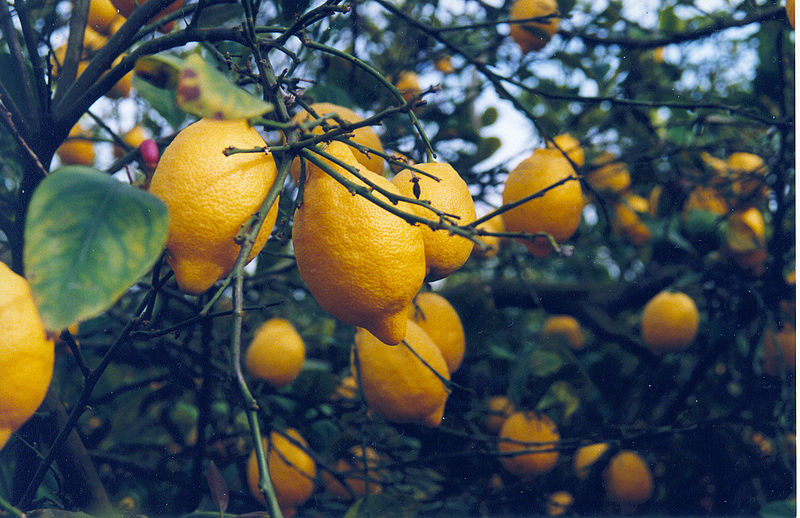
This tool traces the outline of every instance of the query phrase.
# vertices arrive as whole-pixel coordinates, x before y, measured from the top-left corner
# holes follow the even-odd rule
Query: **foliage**
[[[77,333],[60,332],[52,396],[0,453],[0,506],[9,512],[45,508],[43,516],[69,511],[206,516],[264,511],[247,490],[247,458],[269,430],[299,429],[322,473],[356,443],[380,453],[384,492],[353,502],[337,501],[320,486],[298,515],[484,516],[544,514],[548,494],[565,489],[575,496],[570,513],[594,515],[621,511],[602,491],[602,469],[617,450],[635,450],[653,470],[654,495],[635,509],[640,513],[786,516],[795,513],[795,367],[787,364],[777,377],[764,372],[759,360],[764,333],[794,322],[795,215],[794,31],[776,0],[663,1],[649,11],[638,2],[559,0],[560,30],[542,50],[525,53],[508,37],[510,1],[464,0],[188,1],[175,13],[149,23],[172,0],[148,0],[97,49],[80,49],[89,0],[18,2],[0,5],[0,259],[31,280],[46,319],[55,332],[80,321]],[[601,191],[582,180],[586,203],[576,234],[546,258],[533,258],[519,241],[505,238],[496,257],[472,257],[459,271],[429,286],[452,302],[465,326],[466,354],[450,383],[444,421],[438,428],[392,423],[370,413],[357,392],[344,398],[337,388],[350,371],[354,329],[326,314],[311,296],[297,270],[290,242],[293,211],[302,198],[295,183],[285,181],[274,232],[255,262],[245,269],[243,253],[227,280],[199,297],[180,293],[161,251],[166,224],[159,201],[142,191],[152,171],[136,149],[115,160],[110,150],[135,123],[150,129],[161,150],[196,114],[248,116],[263,134],[284,181],[295,155],[316,156],[314,144],[346,135],[354,125],[327,125],[325,135],[301,133],[290,117],[312,102],[331,102],[356,110],[380,135],[387,160],[448,161],[470,187],[480,218],[466,226],[441,213],[428,223],[468,237],[500,207],[503,182],[515,164],[562,133],[577,137],[587,157],[577,174],[584,179],[608,151],[631,171],[630,192]],[[559,428],[559,460],[554,469],[533,479],[518,478],[502,469],[496,439],[484,426],[487,396],[506,393],[516,408],[546,413]],[[280,389],[241,375],[242,346],[272,316],[291,320],[306,344],[307,359],[298,379]],[[656,357],[640,338],[641,309],[663,289],[686,292],[701,312],[698,336],[687,350]],[[98,155],[97,168],[59,169],[55,151],[78,121],[91,128]],[[744,249],[725,245],[729,214],[752,207],[762,212],[766,230]],[[554,314],[575,316],[588,334],[580,350],[541,336],[544,320]],[[736,151],[762,156],[767,172],[755,176],[755,190],[725,175],[724,160]],[[630,193],[648,200],[648,209],[634,213],[650,232],[643,242],[615,223],[615,207]],[[728,212],[683,211],[683,203],[697,185],[712,186],[725,198]],[[569,469],[576,448],[597,441],[613,445],[583,480]],[[419,75],[420,93],[406,98],[393,85],[405,71]],[[104,94],[133,70],[134,95],[114,100]],[[69,41],[57,78],[51,65],[57,46]],[[171,32],[158,32],[168,19],[178,20]],[[82,185],[53,187],[69,177]],[[454,70],[436,64],[446,57]],[[531,237],[502,231],[501,237]]]

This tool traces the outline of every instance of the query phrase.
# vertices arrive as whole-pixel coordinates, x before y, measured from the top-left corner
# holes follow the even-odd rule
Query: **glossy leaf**
[[[34,193],[28,211],[25,230],[24,259],[26,274],[47,330],[57,331],[102,313],[152,267],[163,249],[167,235],[168,215],[166,206],[155,197],[89,167],[69,166],[57,170],[44,179]]]
[[[179,107],[189,113],[201,117],[220,119],[247,119],[257,117],[273,111],[273,105],[238,87],[224,74],[208,64],[197,54],[191,54],[184,62],[178,80],[176,96],[176,102]]]

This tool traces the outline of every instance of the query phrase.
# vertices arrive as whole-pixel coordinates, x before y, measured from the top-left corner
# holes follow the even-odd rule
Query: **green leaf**
[[[176,103],[183,110],[193,115],[218,119],[248,119],[261,116],[273,110],[273,105],[236,86],[227,76],[207,63],[197,54],[192,54],[184,61],[178,81],[176,97]]]
[[[559,354],[553,351],[537,350],[532,352],[528,358],[528,364],[531,374],[538,377],[545,377],[555,373],[562,367],[563,362]]]
[[[56,170],[43,180],[34,193],[28,209],[25,231],[24,261],[27,277],[46,328],[52,331],[61,330],[76,322],[96,316],[106,310],[154,264],[163,249],[167,237],[168,215],[166,206],[154,196],[119,181],[92,168],[80,166],[68,166]]]
[[[562,380],[552,384],[547,392],[538,403],[537,409],[543,411],[553,407],[558,406],[562,408],[562,415],[565,420],[569,418],[578,408],[580,403],[580,399],[571,384]]]
[[[777,501],[771,502],[762,507],[758,514],[763,518],[784,518],[795,517],[797,508],[796,501],[786,499],[788,500]]]
[[[137,75],[134,75],[132,83],[138,94],[143,98],[175,129],[179,128],[185,120],[187,114],[175,104],[175,91],[158,87]]]

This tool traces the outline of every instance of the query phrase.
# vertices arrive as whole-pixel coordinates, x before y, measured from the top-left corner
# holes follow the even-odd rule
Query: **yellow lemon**
[[[567,512],[574,502],[573,496],[568,491],[558,491],[548,495],[547,508],[547,512],[549,516],[560,516],[566,514]]]
[[[256,332],[246,351],[245,360],[245,365],[248,372],[255,377],[267,382],[274,387],[284,387],[296,379],[302,368],[305,358],[305,343],[290,321],[280,318],[273,318],[264,322]]]
[[[581,349],[585,343],[585,335],[579,322],[573,317],[569,315],[555,315],[548,318],[545,322],[542,328],[542,335],[548,337],[560,337],[573,349]]]
[[[27,281],[0,261],[0,336],[0,379],[0,450],[4,447],[11,435],[31,417],[43,401],[52,377],[54,361],[54,343],[47,338],[46,333]]]
[[[552,141],[547,141],[547,148],[556,149],[560,150],[567,155],[570,160],[575,163],[576,166],[581,167],[585,166],[585,155],[579,141],[574,137],[568,133],[564,133],[553,137]]]
[[[487,414],[484,420],[484,424],[489,431],[493,433],[498,433],[506,419],[515,411],[514,406],[507,396],[503,395],[490,396],[486,401]]]
[[[422,285],[426,272],[424,243],[421,229],[378,206],[369,200],[354,194],[322,170],[312,165],[308,169],[308,175],[303,194],[303,202],[295,212],[292,239],[299,271],[312,295],[322,308],[345,323],[365,328],[386,343],[398,344],[405,334],[408,306]],[[326,148],[327,152],[356,167],[375,184],[392,193],[399,194],[396,187],[386,179],[360,166],[347,145],[340,142],[333,142]],[[361,181],[341,167],[331,164],[334,169],[356,184],[363,185]],[[396,206],[405,212],[412,213],[409,205],[401,203]],[[374,195],[386,201],[384,197],[373,191]]]
[[[353,111],[345,107],[330,103],[312,103],[310,107],[319,117],[334,113],[343,121],[351,124],[361,122],[363,119]],[[369,125],[352,130],[352,142],[382,152],[384,151],[380,138]],[[378,174],[383,174],[384,166],[384,158],[376,153],[365,153],[352,147],[352,153],[358,161],[369,170]],[[297,185],[300,179],[302,158],[295,158],[291,164],[290,175]],[[292,123],[299,125],[315,119],[310,113],[304,110],[296,114],[292,119]],[[324,131],[321,125],[313,127],[312,133],[321,135]],[[335,119],[327,119],[327,124],[333,127],[339,126]]]
[[[431,206],[453,217],[459,226],[468,225],[476,219],[475,207],[467,184],[448,163],[424,163],[414,166],[436,178],[405,169],[395,176],[391,181],[404,196],[430,202]],[[473,248],[473,242],[465,237],[453,234],[444,229],[434,231],[429,226],[422,226],[422,232],[427,270],[426,280],[431,281],[446,277],[460,268],[467,260]],[[419,205],[412,205],[414,213],[421,217],[438,221],[439,219],[433,211]]]
[[[765,177],[768,171],[763,159],[759,156],[751,153],[743,152],[735,152],[730,155],[727,160],[728,174],[732,183],[732,187],[733,193],[741,197],[747,198],[757,194],[761,194],[766,191]]]
[[[589,474],[592,467],[609,448],[609,443],[597,443],[586,445],[579,448],[576,452],[573,458],[573,470],[578,478],[585,479]]]
[[[517,411],[511,414],[505,421],[498,434],[498,449],[501,454],[514,454],[501,456],[500,461],[506,470],[517,476],[526,476],[543,474],[551,470],[555,465],[559,457],[558,444],[560,437],[556,426],[548,416],[532,412]],[[531,451],[530,453],[513,453]]]
[[[91,0],[89,6],[89,12],[87,21],[87,25],[101,34],[109,35],[113,34],[112,29],[120,18],[124,22],[124,17],[119,13],[110,0]]]
[[[335,466],[336,473],[344,479],[345,486],[331,474],[326,471],[322,472],[325,489],[338,500],[348,501],[355,497],[360,498],[370,494],[379,494],[382,490],[382,470],[377,469],[381,462],[381,457],[372,447],[353,446],[348,452],[347,457],[338,459]]]
[[[122,140],[133,150],[137,149],[144,140],[151,138],[149,131],[140,125],[136,125],[123,135],[122,136]],[[119,145],[115,145],[113,151],[115,157],[120,158],[125,155],[125,149]]]
[[[465,336],[463,326],[459,315],[447,299],[434,292],[424,292],[417,295],[409,309],[409,318],[419,325],[435,343],[442,353],[451,374],[457,370],[463,359],[465,352]]]
[[[93,164],[95,160],[94,142],[85,136],[87,132],[80,125],[75,125],[70,131],[67,139],[59,147],[56,152],[63,165],[83,165],[88,166]]]
[[[642,317],[641,329],[642,339],[656,355],[685,349],[692,343],[697,335],[699,323],[699,313],[694,301],[684,293],[663,291],[655,296],[645,305]]]
[[[623,162],[617,161],[611,153],[607,152],[603,152],[594,160],[595,168],[586,177],[586,181],[595,189],[599,191],[607,191],[620,194],[628,189],[631,184],[631,179],[629,171]]]
[[[546,22],[536,22],[514,23],[510,25],[510,36],[525,53],[543,48],[558,30],[559,18],[555,15]],[[558,15],[558,6],[555,0],[516,0],[512,6],[508,17],[512,20],[519,20],[544,16],[551,14]]]
[[[245,222],[258,211],[277,175],[274,159],[270,153],[239,153],[227,156],[223,152],[228,148],[250,149],[267,147],[264,140],[245,120],[224,120],[202,119],[181,130],[164,152],[152,177],[149,190],[167,204],[170,216],[167,245],[168,259],[180,288],[187,293],[196,294],[205,292],[218,280],[229,274],[240,251],[240,245],[233,240]],[[264,246],[270,234],[277,216],[278,204],[276,199],[263,224],[247,259],[252,260]]]
[[[485,249],[476,243],[473,244],[472,255],[482,258],[487,258],[494,257],[499,251],[503,238],[499,236],[487,235],[477,235],[477,237],[486,247]],[[490,219],[476,225],[476,229],[494,233],[500,233],[505,231],[505,225],[503,219],[502,214],[498,214]]]
[[[447,365],[441,352],[431,338],[413,321],[408,321],[404,343],[392,346],[382,342],[363,328],[356,332],[353,359],[354,364],[353,371],[358,373],[367,405],[387,420],[397,422],[413,422],[435,427],[440,424],[448,394],[445,382],[449,377]]]
[[[560,243],[570,238],[578,228],[583,206],[583,197],[581,187],[572,167],[560,151],[549,149],[538,149],[511,171],[505,183],[502,195],[503,203],[508,204],[539,193],[544,193],[504,213],[503,220],[508,230],[514,232],[539,233],[547,233]],[[549,254],[551,249],[549,241],[543,237],[537,237],[532,240],[521,240],[534,256],[543,257]]]
[[[296,429],[287,429],[285,435],[274,431],[270,432],[269,441],[264,438],[264,449],[268,454],[267,461],[270,477],[280,509],[286,517],[294,515],[296,508],[306,502],[314,491],[316,472],[316,463],[308,453],[308,444]],[[260,481],[255,450],[252,450],[248,461],[247,480],[252,496],[264,504],[265,500],[258,487]],[[301,445],[299,446],[286,437],[286,435]]]
[[[773,330],[769,329],[765,332],[761,354],[761,359],[763,363],[763,371],[773,376],[780,376],[782,364],[788,372],[794,372],[796,368],[796,329],[791,323],[785,323],[781,329],[777,333]]]
[[[400,74],[398,81],[394,85],[400,92],[404,100],[408,102],[414,97],[421,93],[421,89],[418,76],[415,72],[405,71]]]
[[[650,239],[651,235],[649,228],[641,219],[640,214],[645,214],[649,213],[649,204],[648,200],[638,195],[627,193],[621,200],[614,204],[614,217],[612,225],[617,233],[627,237],[633,244],[638,246],[644,244]]]
[[[613,456],[603,473],[604,486],[609,499],[617,503],[632,504],[640,504],[648,500],[652,495],[654,484],[652,474],[649,466],[636,452],[624,450]]]
[[[725,215],[728,211],[728,206],[725,200],[717,190],[713,187],[697,185],[690,193],[684,203],[682,211],[682,215],[685,219],[692,210],[704,210],[719,215]]]

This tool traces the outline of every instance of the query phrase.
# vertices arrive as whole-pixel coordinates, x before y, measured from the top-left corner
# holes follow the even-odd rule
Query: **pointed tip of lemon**
[[[438,409],[427,416],[422,420],[421,424],[428,427],[435,428],[439,426],[443,418],[444,410],[445,405],[443,403]]]
[[[408,322],[407,316],[408,310],[404,307],[402,310],[390,315],[385,315],[369,325],[364,325],[365,329],[371,333],[382,342],[389,345],[395,345],[400,343],[406,335],[407,322]]]
[[[224,271],[219,265],[197,258],[192,259],[184,257],[177,259],[173,257],[168,257],[168,262],[173,270],[179,287],[183,292],[195,295],[203,294],[216,283],[222,275]]]
[[[6,443],[7,443],[13,432],[13,430],[12,429],[3,427],[4,428],[0,428],[0,450],[2,450]]]

